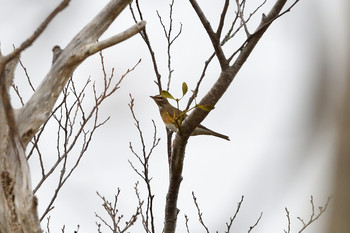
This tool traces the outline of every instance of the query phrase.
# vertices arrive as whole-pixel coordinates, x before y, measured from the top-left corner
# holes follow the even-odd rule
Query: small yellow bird
[[[184,114],[181,110],[179,110],[171,105],[166,98],[165,98],[160,95],[155,95],[157,96],[150,96],[156,103],[158,105],[161,117],[167,128],[172,131],[176,133],[178,130],[178,128],[181,124],[181,120],[182,120],[188,115]],[[215,132],[207,128],[200,124],[197,127],[192,133],[191,136],[202,135],[210,135],[222,138],[226,140],[230,140],[228,136]]]

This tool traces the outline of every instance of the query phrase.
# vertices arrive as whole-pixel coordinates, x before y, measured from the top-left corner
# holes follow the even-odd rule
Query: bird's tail
[[[226,140],[230,141],[229,137],[225,135],[212,131],[213,135],[212,133],[211,135],[222,138]]]
[[[229,137],[225,135],[218,133],[207,128],[201,125],[199,125],[192,134],[192,136],[199,135],[210,135],[222,138],[226,140],[230,141]]]

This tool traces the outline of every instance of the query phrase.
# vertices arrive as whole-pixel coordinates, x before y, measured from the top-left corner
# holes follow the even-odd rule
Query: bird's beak
[[[156,97],[153,96],[149,96],[153,99]]]

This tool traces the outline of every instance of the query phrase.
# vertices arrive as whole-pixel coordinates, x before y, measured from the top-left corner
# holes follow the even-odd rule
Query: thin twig
[[[287,232],[285,229],[284,232],[286,233],[290,233],[291,222],[290,217],[290,213],[288,209],[286,208],[285,208],[287,220],[288,222],[288,226],[287,230],[288,228]]]
[[[240,0],[236,0],[237,12],[239,16],[240,20],[241,18],[241,23],[243,26],[247,36],[248,38],[250,35],[246,22],[246,20],[244,18],[243,13],[243,9],[242,9],[240,4],[239,1]]]
[[[184,215],[185,219],[185,224],[187,233],[190,233],[189,226],[188,225],[189,219],[187,215]]]
[[[35,92],[35,88],[34,88],[29,76],[28,71],[27,73],[27,69],[22,62],[20,58],[19,61],[19,62],[24,72],[27,79],[29,85],[33,92]]]
[[[173,18],[173,12],[174,0],[172,0],[170,4],[169,5],[169,23],[168,30],[165,25],[166,24],[164,24],[160,14],[158,11],[156,11],[161,25],[163,29],[165,37],[167,41],[167,48],[168,76],[167,89],[165,90],[169,91],[170,87],[171,80],[173,71],[171,64],[171,47],[174,42],[180,35],[182,31],[182,25],[180,22],[180,28],[177,34],[172,38]]]
[[[205,224],[202,217],[203,214],[202,213],[200,210],[199,205],[197,201],[197,199],[193,191],[192,194],[193,200],[194,202],[197,210],[198,218],[199,216],[199,221],[206,231],[208,233],[209,233],[209,230]]]
[[[137,169],[129,159],[129,163],[134,171],[141,177],[146,185],[148,194],[147,197],[147,203],[145,215],[141,210],[141,215],[143,219],[143,225],[145,230],[153,233],[155,232],[153,206],[154,195],[151,188],[151,181],[152,177],[149,176],[149,161],[154,149],[159,144],[160,138],[157,138],[157,129],[154,121],[152,121],[154,129],[153,138],[152,142],[151,147],[147,153],[146,149],[146,145],[143,133],[140,124],[139,120],[138,120],[134,111],[134,100],[130,93],[130,102],[129,107],[133,118],[139,135],[140,142],[142,147],[142,152],[140,156],[133,148],[131,142],[129,142],[129,147],[132,153],[135,155],[142,167],[142,173]],[[140,198],[137,190],[136,189],[139,201],[140,203]]]
[[[147,47],[151,56],[154,71],[156,76],[156,80],[158,80],[154,82],[157,84],[159,91],[160,94],[162,89],[161,79],[161,75],[159,72],[158,66],[156,60],[155,54],[152,47],[147,33],[145,27],[140,33],[141,36],[146,44]],[[143,17],[141,9],[138,0],[135,1],[135,2],[138,13],[140,19],[143,20]],[[133,18],[136,24],[138,21],[136,15],[133,9],[131,4],[129,4],[129,8]]]
[[[244,196],[242,195],[241,199],[238,203],[236,210],[232,218],[231,216],[230,219],[229,223],[226,222],[226,223],[227,231],[226,229],[225,233],[229,233],[232,226],[233,222],[235,219],[238,213],[239,212],[244,199]]]
[[[319,206],[319,212],[316,216],[315,211],[315,207],[313,199],[313,197],[312,195],[310,200],[311,206],[311,208],[312,212],[308,221],[306,223],[301,217],[297,217],[297,218],[303,225],[303,226],[299,231],[298,233],[299,233],[303,232],[306,228],[318,219],[327,209],[330,201],[332,197],[328,197],[326,202],[324,206]]]
[[[90,79],[88,79],[83,87],[80,91],[77,91],[73,80],[69,81],[68,86],[63,90],[64,100],[60,106],[60,115],[59,117],[52,115],[57,122],[58,126],[57,139],[57,160],[46,173],[44,170],[43,164],[41,164],[42,170],[42,177],[38,184],[33,191],[35,193],[60,164],[62,165],[61,172],[55,191],[49,203],[41,217],[40,221],[53,209],[53,205],[57,197],[60,190],[78,166],[83,156],[89,147],[91,140],[97,129],[105,124],[109,119],[109,117],[99,122],[99,108],[105,99],[112,95],[115,91],[119,89],[122,81],[126,75],[135,69],[140,62],[140,59],[135,66],[125,72],[116,83],[112,85],[112,80],[114,80],[114,75],[113,68],[110,76],[108,78],[105,70],[102,53],[100,54],[104,84],[102,92],[98,94],[94,83],[92,88],[95,104],[89,112],[83,108],[83,102],[88,84],[90,84]],[[82,140],[80,151],[71,167],[68,169],[68,161],[67,159],[70,153],[77,144],[78,140]],[[65,99],[68,97],[68,93],[72,93],[75,99],[71,105],[68,105],[68,101]],[[92,125],[90,130],[85,130],[87,124],[92,121]],[[78,114],[81,118],[79,124],[77,124],[77,120]],[[61,132],[63,132],[63,139],[60,137],[62,136]],[[63,145],[61,145],[61,140],[63,141]],[[61,147],[63,147],[63,151],[61,151]]]
[[[109,223],[103,218],[95,212],[95,217],[97,218],[107,227],[114,233],[121,233],[125,232],[136,222],[137,218],[140,213],[140,207],[136,207],[136,212],[126,221],[124,227],[120,227],[121,221],[125,217],[121,214],[119,214],[118,203],[120,193],[120,189],[118,187],[117,193],[114,197],[114,199],[113,203],[109,201],[103,196],[101,195],[97,192],[97,194],[101,199],[103,202],[102,206],[103,206],[109,217],[112,223],[111,224]],[[102,232],[101,229],[101,224],[96,223],[98,227],[98,232]]]
[[[299,1],[300,0],[296,0],[291,6],[284,11],[273,18],[265,22],[257,28],[255,32],[248,37],[236,51],[232,53],[232,54],[228,59],[229,63],[231,61],[236,54],[242,50],[251,39],[255,37],[268,27],[269,25],[277,19],[291,10]],[[267,16],[263,15],[263,19],[267,18],[265,17]],[[264,2],[263,3],[264,5]]]
[[[50,218],[52,216],[47,217],[47,224],[46,225],[47,233],[50,233]]]
[[[254,225],[250,226],[249,231],[248,229],[248,233],[249,233],[257,226],[261,219],[263,214],[263,213],[262,211],[259,217],[255,223]]]
[[[201,74],[199,79],[198,80],[195,88],[192,95],[189,100],[186,107],[186,111],[190,106],[191,105],[194,99],[198,95],[200,86],[204,78],[208,67],[215,55],[215,52],[210,55],[210,57],[204,62],[204,66]],[[239,17],[238,12],[237,12],[236,16],[233,21],[230,28],[223,39],[221,40],[220,45],[223,46],[238,33],[238,31],[243,27],[243,23],[233,32],[234,27],[236,22]],[[245,22],[248,23],[252,17],[266,2],[266,0],[264,0],[249,16],[246,20]],[[221,19],[219,20],[224,20],[224,19],[226,12],[224,11],[228,10],[225,8],[228,7],[228,3],[225,2],[225,5],[223,10],[221,14]],[[223,22],[220,22],[219,25],[218,30],[216,33],[220,38],[221,33],[219,29],[221,28],[219,27],[223,27]],[[228,60],[232,60],[232,59],[236,53],[235,54],[231,56]],[[245,1],[241,1],[243,2],[240,5],[241,8],[242,6]]]

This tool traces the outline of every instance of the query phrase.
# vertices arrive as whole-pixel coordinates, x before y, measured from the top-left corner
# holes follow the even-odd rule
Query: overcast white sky
[[[202,232],[191,196],[192,190],[196,193],[205,221],[211,231],[224,232],[225,223],[234,212],[242,194],[246,197],[233,228],[233,232],[246,232],[263,211],[263,217],[255,232],[283,232],[287,225],[284,208],[289,207],[293,232],[301,227],[297,215],[306,219],[310,216],[310,195],[314,195],[315,205],[323,205],[332,192],[331,187],[333,160],[334,109],[337,105],[337,94],[341,81],[336,74],[332,80],[324,80],[321,57],[327,56],[327,62],[333,66],[327,67],[330,72],[341,71],[344,64],[343,54],[346,38],[342,7],[343,1],[310,0],[299,2],[292,11],[276,21],[268,30],[214,110],[203,122],[207,127],[230,136],[231,142],[208,136],[192,137],[187,147],[183,177],[178,206],[180,210],[177,227],[179,233],[185,231],[184,214],[189,215],[191,232]],[[128,160],[136,161],[129,150],[129,142],[139,149],[139,138],[128,108],[130,92],[135,99],[135,112],[140,121],[148,146],[153,135],[151,119],[155,120],[161,142],[152,155],[151,172],[155,202],[156,230],[161,233],[168,179],[165,132],[157,108],[149,96],[157,93],[150,57],[139,35],[105,51],[105,62],[108,74],[114,66],[117,75],[121,75],[141,58],[142,62],[137,69],[126,77],[120,90],[101,106],[101,117],[111,116],[110,121],[96,133],[95,138],[78,169],[62,190],[51,215],[51,232],[59,232],[64,223],[68,233],[80,225],[80,232],[96,232],[94,212],[103,213],[101,203],[95,191],[112,199],[118,186],[122,190],[119,203],[120,211],[127,216],[135,211],[136,203],[133,185],[139,179],[128,164]],[[26,66],[35,86],[39,85],[51,65],[51,48],[57,44],[64,48],[72,37],[98,13],[108,1],[94,1],[72,0],[70,6],[57,16],[34,45],[22,54],[22,61]],[[174,11],[174,31],[178,30],[180,21],[183,25],[183,32],[174,45],[172,54],[174,71],[171,92],[175,95],[180,96],[182,82],[186,80],[190,89],[194,88],[205,61],[212,51],[209,40],[189,3],[177,0]],[[0,0],[0,39],[2,52],[5,54],[31,34],[37,26],[59,2],[43,0]],[[166,18],[168,7],[168,1],[153,0],[141,3],[147,23],[147,29],[158,60],[164,83],[167,76],[165,39],[157,18],[156,9]],[[92,56],[77,69],[74,78],[77,83],[83,83],[90,75],[93,80],[101,80],[102,74],[98,56]],[[127,28],[133,24],[129,10],[127,8],[102,37],[107,38]],[[198,1],[215,27],[223,1],[203,1]],[[55,159],[55,128],[51,129],[41,146],[48,160]],[[210,67],[201,88],[200,98],[209,89],[220,73],[215,61]],[[52,178],[39,193],[39,211],[43,211],[56,184]],[[15,82],[19,84],[26,101],[32,92],[22,83],[25,78],[23,71],[18,68]],[[326,221],[326,214],[306,232],[322,232]],[[257,14],[250,27],[253,32],[262,12],[267,13],[274,1],[269,0],[261,12]],[[35,161],[31,161],[34,186],[38,180],[40,172]],[[239,43],[231,43],[226,49],[227,53],[236,49]],[[261,1],[254,0],[247,3],[249,8],[256,6]],[[320,100],[329,102],[325,108],[319,109]],[[138,225],[129,231],[140,233]],[[19,106],[17,101],[13,97],[14,106]],[[145,196],[145,190],[141,183],[141,191]]]

